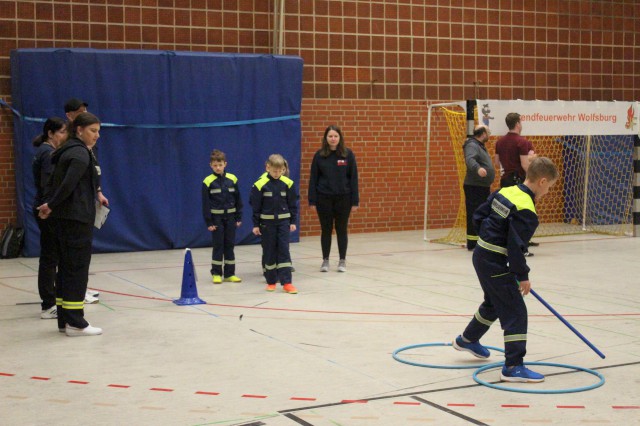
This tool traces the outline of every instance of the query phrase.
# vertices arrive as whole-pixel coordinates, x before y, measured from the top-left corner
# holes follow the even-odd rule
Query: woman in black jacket
[[[38,274],[38,288],[41,301],[41,319],[57,319],[57,312],[55,290],[55,280],[58,262],[58,258],[55,244],[54,233],[50,222],[39,218],[37,207],[43,203],[45,187],[53,171],[53,166],[51,162],[51,155],[67,138],[67,124],[61,117],[52,117],[47,119],[43,127],[43,132],[33,140],[33,145],[36,149],[32,164],[32,169],[36,191],[33,206],[34,213],[40,232],[40,252]]]
[[[84,318],[84,300],[87,287],[92,248],[93,229],[96,211],[95,205],[98,185],[98,175],[94,158],[90,151],[100,136],[100,120],[91,113],[85,112],[75,118],[70,127],[70,139],[52,154],[52,162],[55,167],[45,198],[46,203],[38,207],[40,218],[45,219],[50,218],[55,234],[55,241],[59,257],[56,294],[57,304],[62,308],[58,310],[58,327],[60,332],[66,332],[67,336],[86,336],[102,334],[102,329],[90,325]]]
[[[346,257],[348,241],[348,223],[351,212],[357,210],[359,205],[358,174],[355,156],[351,150],[346,148],[341,129],[335,125],[330,125],[325,130],[322,142],[322,148],[315,153],[311,166],[308,196],[310,207],[316,210],[321,224],[321,242],[323,261],[320,272],[329,272],[329,258],[331,247],[332,230],[335,224],[339,254],[338,272],[346,272]]]

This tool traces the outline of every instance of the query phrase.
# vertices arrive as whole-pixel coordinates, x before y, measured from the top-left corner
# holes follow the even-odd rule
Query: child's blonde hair
[[[271,155],[270,155],[266,163],[268,167],[269,166],[275,168],[286,168],[286,160],[284,160],[283,156],[279,154],[273,154]]]
[[[557,180],[559,175],[557,168],[550,158],[544,157],[535,157],[531,162],[528,167],[526,176],[529,181],[535,182],[543,178],[547,178],[548,180],[553,181]]]

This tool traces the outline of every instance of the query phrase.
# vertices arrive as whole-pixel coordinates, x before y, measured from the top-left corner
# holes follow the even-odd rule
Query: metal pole
[[[428,205],[429,181],[429,165],[430,151],[431,129],[431,118],[433,107],[459,106],[464,109],[464,103],[462,102],[447,103],[433,104],[428,106],[427,138],[426,145],[426,161],[425,184],[425,200],[423,230],[423,238],[425,242],[427,239],[426,233],[427,231]]]
[[[591,135],[587,135],[587,142],[585,164],[584,192],[583,201],[583,212],[582,227],[583,231],[587,230],[586,224],[587,216],[587,208],[588,190],[590,167],[590,159],[591,139]]]

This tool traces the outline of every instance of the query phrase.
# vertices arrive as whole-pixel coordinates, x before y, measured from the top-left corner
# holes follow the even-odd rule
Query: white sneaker
[[[100,293],[97,291],[89,289],[86,290],[86,295],[90,295],[95,298],[98,298]]]
[[[87,304],[94,304],[99,302],[99,300],[98,298],[91,295],[90,295],[88,291],[85,295],[84,303]]]
[[[328,259],[324,259],[320,269],[320,272],[328,272],[330,267],[329,261]]]
[[[338,268],[338,272],[346,272],[346,260],[344,259],[340,259],[339,261]]]
[[[43,319],[57,319],[58,315],[57,314],[57,307],[58,306],[54,305],[48,309],[44,310],[41,311],[41,315],[40,318]]]
[[[79,328],[73,327],[67,324],[65,330],[66,335],[70,337],[91,336],[97,335],[101,335],[103,331],[101,328],[95,327],[89,325],[84,328]]]

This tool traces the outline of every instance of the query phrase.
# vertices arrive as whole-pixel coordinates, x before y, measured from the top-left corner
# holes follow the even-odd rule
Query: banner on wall
[[[620,135],[636,135],[640,133],[640,102],[569,101],[477,100],[478,118],[480,123],[488,125],[494,135],[502,135],[508,132],[505,122],[505,118],[508,113],[515,112],[521,114],[522,136],[537,135],[543,136],[566,135],[593,135],[597,134]]]

